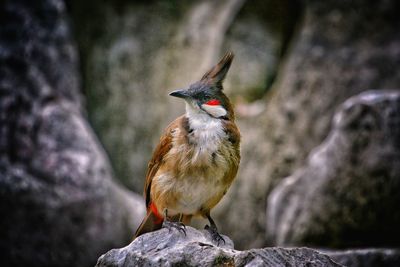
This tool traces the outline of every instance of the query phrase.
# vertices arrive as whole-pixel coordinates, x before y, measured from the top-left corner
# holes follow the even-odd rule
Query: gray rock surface
[[[204,230],[199,231],[191,227],[187,227],[187,236],[175,230],[169,232],[166,228],[161,230],[140,236],[129,245],[119,249],[114,249],[101,256],[97,263],[96,267],[139,266],[269,266],[273,267],[288,266],[298,267],[303,266],[341,266],[333,261],[327,256],[314,250],[307,248],[295,248],[291,249],[281,248],[274,248],[254,249],[246,251],[238,251],[233,248],[233,243],[228,237],[224,236],[226,243],[218,246],[213,242],[208,232]]]
[[[275,243],[279,245],[297,245],[339,247],[383,247],[400,245],[400,197],[399,193],[400,186],[400,90],[381,90],[377,91],[368,91],[348,99],[338,110],[335,116],[332,129],[325,141],[313,150],[304,166],[282,181],[269,196],[267,215],[267,227]]]
[[[357,250],[333,251],[321,251],[328,255],[335,261],[345,266],[350,267],[374,267],[378,266],[391,267],[396,267],[400,266],[400,249],[355,249]]]
[[[139,196],[130,193],[112,181],[112,172],[107,158],[86,120],[80,92],[77,52],[71,37],[63,0],[26,1],[16,0],[14,1],[1,1],[0,6],[0,216],[0,265],[8,266],[93,266],[99,255],[112,247],[124,245],[132,238],[133,232],[144,212]]]

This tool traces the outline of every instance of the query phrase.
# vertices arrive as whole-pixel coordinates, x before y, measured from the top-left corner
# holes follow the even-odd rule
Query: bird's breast
[[[230,185],[232,180],[227,179],[227,175],[232,167],[231,155],[234,153],[233,148],[228,141],[222,125],[215,124],[201,129],[196,129],[184,136],[177,130],[174,134],[172,147],[165,159],[164,164],[154,179],[153,183],[152,193],[157,194],[160,199],[164,197],[169,198],[170,201],[164,200],[165,205],[169,210],[187,214],[196,214],[208,203],[216,204]]]

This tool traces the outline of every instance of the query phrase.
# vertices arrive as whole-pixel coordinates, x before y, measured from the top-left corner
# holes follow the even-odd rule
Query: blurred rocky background
[[[336,261],[353,266],[369,266],[359,258],[377,262],[390,254],[393,263],[398,259],[400,211],[400,166],[400,33],[400,1],[344,0],[267,0],[127,1],[2,0],[0,4],[0,248],[7,265],[52,266],[93,266],[98,256],[111,248],[127,245],[144,212],[141,196],[147,163],[163,129],[173,119],[184,112],[184,105],[168,96],[169,91],[187,86],[197,79],[229,49],[237,55],[225,83],[225,90],[235,103],[238,123],[242,134],[242,160],[237,178],[226,196],[213,212],[222,232],[232,239],[237,250],[268,246],[307,246],[328,249]],[[352,248],[378,248],[371,250],[351,254]],[[342,252],[333,249],[348,249]]]
[[[64,3],[57,0],[45,0],[41,1],[2,1],[0,12],[0,249],[0,266],[93,266],[98,256],[113,247],[123,245],[131,241],[134,231],[144,214],[140,196],[130,192],[114,180],[111,167],[104,151],[88,123],[82,94],[78,62],[78,51],[73,38]]]

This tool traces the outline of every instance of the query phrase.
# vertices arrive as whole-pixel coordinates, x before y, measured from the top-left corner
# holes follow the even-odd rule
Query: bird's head
[[[204,74],[201,80],[190,85],[188,89],[177,90],[170,93],[171,96],[182,98],[187,102],[187,112],[197,112],[206,114],[214,118],[227,119],[234,119],[233,109],[229,100],[223,92],[223,81],[229,69],[234,56],[233,52],[228,52],[221,60],[221,61]]]

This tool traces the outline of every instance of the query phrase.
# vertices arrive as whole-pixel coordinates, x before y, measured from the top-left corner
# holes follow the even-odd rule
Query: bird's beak
[[[190,97],[190,96],[187,90],[183,89],[184,90],[176,90],[170,93],[169,95],[172,96],[180,98],[185,98],[183,99]]]

